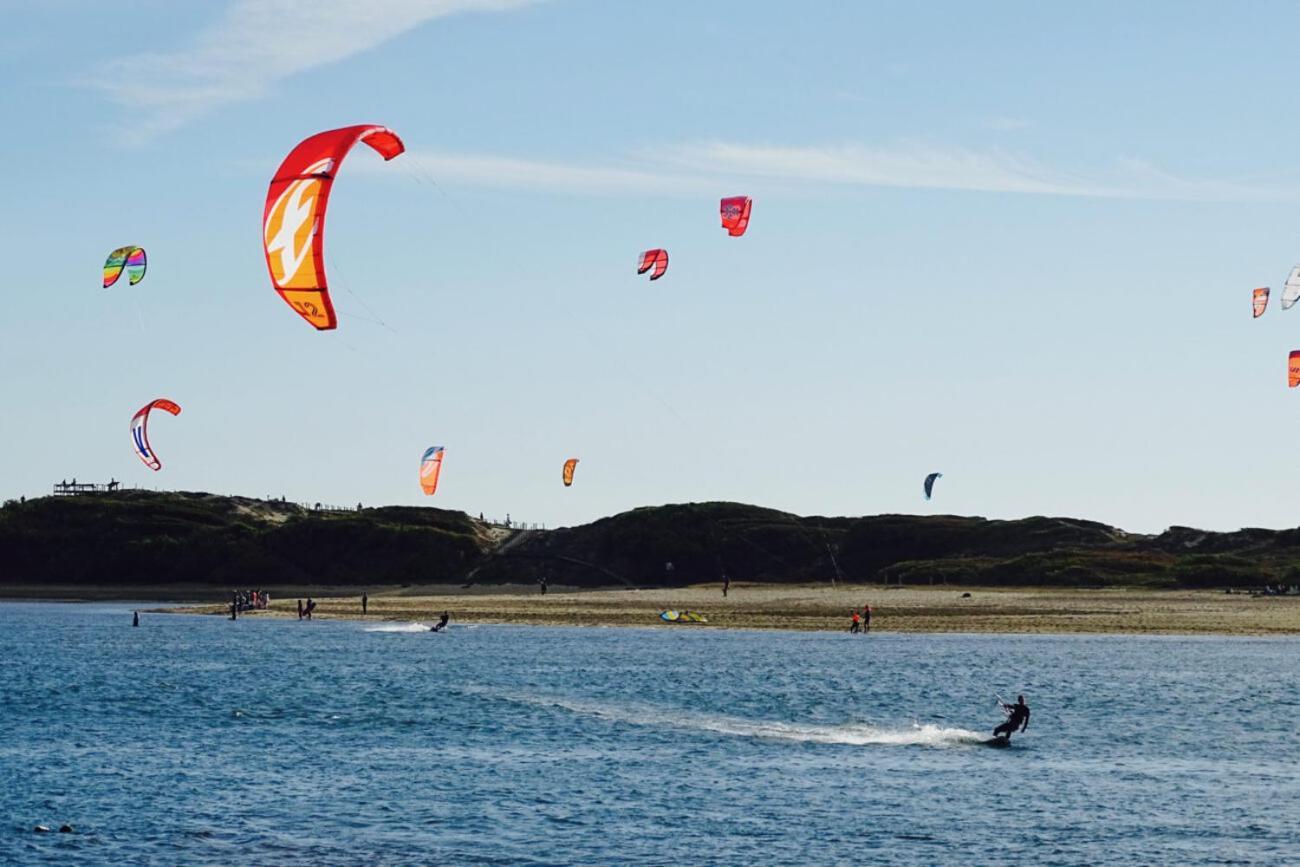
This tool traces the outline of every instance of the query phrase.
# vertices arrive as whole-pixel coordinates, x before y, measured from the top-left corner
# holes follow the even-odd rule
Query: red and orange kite
[[[663,249],[651,249],[642,253],[639,261],[637,274],[644,274],[653,268],[650,278],[651,282],[663,276],[668,266],[668,252]]]
[[[133,445],[137,455],[146,466],[155,471],[161,470],[162,465],[160,460],[152,449],[148,437],[148,421],[150,413],[156,409],[178,416],[181,412],[181,407],[170,399],[160,398],[150,402],[136,412],[131,421],[131,429]]]
[[[1265,311],[1268,303],[1270,291],[1269,287],[1263,287],[1254,289],[1252,299],[1253,318],[1259,318]]]
[[[445,449],[440,445],[427,448],[422,457],[419,476],[422,489],[426,495],[433,495],[436,491]]]
[[[732,237],[738,237],[744,234],[749,224],[752,202],[751,198],[744,196],[722,198],[720,206],[722,225]]]
[[[358,141],[366,143],[388,161],[405,151],[401,138],[384,126],[358,125],[319,133],[300,142],[287,156],[270,182],[264,209],[264,242],[266,259],[274,288],[297,313],[318,330],[335,329],[337,320],[328,291],[323,252],[323,230],[329,194],[340,163]]]
[[[572,458],[565,461],[562,472],[562,478],[564,486],[568,487],[572,485],[574,479],[574,475],[578,459]]]

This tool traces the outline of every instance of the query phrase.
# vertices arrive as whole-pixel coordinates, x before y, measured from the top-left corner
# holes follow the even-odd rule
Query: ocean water
[[[1300,639],[840,634],[460,626],[432,635],[423,626],[144,615],[141,629],[130,628],[130,605],[0,603],[0,863],[312,864],[837,863],[934,864],[1265,864],[1300,863]],[[993,694],[1025,694],[1034,712],[1028,730],[1007,750],[979,744],[1000,720]],[[76,833],[34,834],[32,827],[67,822]]]

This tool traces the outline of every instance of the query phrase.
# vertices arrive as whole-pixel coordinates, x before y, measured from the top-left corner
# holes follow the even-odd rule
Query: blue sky
[[[336,503],[421,503],[567,525],[644,504],[729,499],[817,515],[892,512],[1081,516],[1144,532],[1180,523],[1218,529],[1294,526],[1300,393],[1285,388],[1286,353],[1300,346],[1300,313],[1276,308],[1281,281],[1299,259],[1300,113],[1287,62],[1300,11],[1293,3],[987,4],[394,0],[196,2],[2,2],[0,101],[8,118],[0,225],[12,252],[0,325],[0,495],[41,494],[63,477]],[[261,211],[270,175],[296,141],[323,129],[373,121],[396,129],[409,151],[386,165],[364,147],[348,158],[333,191],[325,245],[340,329],[315,333],[271,289],[260,245]],[[137,407],[164,395],[185,409],[150,426],[164,469],[155,475],[133,457],[127,425]],[[132,242],[149,250],[150,272],[141,285],[101,290],[98,271],[108,250]],[[732,240],[718,227],[718,198],[738,193],[756,200],[749,234]],[[448,447],[441,488],[431,501],[419,494],[417,461],[431,443]],[[652,285],[633,273],[638,252],[660,245],[673,256],[668,275]],[[1270,284],[1275,304],[1252,322],[1249,290]],[[933,469],[945,473],[932,503],[921,500],[921,479]],[[560,465],[580,457],[575,487],[561,488]]]

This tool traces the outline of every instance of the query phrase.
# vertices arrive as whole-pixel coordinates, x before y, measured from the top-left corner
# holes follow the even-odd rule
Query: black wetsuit
[[[1023,731],[1027,726],[1030,714],[1028,706],[1024,704],[1016,704],[1012,705],[1003,705],[1009,714],[1007,721],[993,730],[993,736],[1005,736],[1009,738],[1011,734],[1017,730]]]

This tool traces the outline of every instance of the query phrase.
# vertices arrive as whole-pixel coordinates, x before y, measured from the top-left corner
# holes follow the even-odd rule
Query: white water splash
[[[391,623],[378,625],[365,628],[364,632],[379,633],[410,633],[429,632],[431,628],[429,624],[418,622],[410,623]]]
[[[989,739],[986,735],[961,728],[946,727],[930,723],[916,724],[903,728],[889,728],[860,723],[822,725],[764,720],[753,720],[644,705],[617,706],[588,701],[559,698],[497,696],[543,707],[555,707],[574,713],[632,725],[710,732],[730,736],[825,744],[947,747],[981,745]]]

